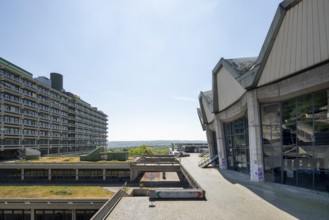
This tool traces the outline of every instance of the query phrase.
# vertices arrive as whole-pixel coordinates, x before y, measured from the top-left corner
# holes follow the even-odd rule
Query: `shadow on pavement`
[[[329,193],[316,191],[307,189],[280,184],[265,182],[267,183],[262,183],[250,181],[248,175],[237,172],[230,170],[218,170],[224,178],[233,184],[239,184],[244,187],[248,189],[261,198],[282,210],[299,219],[308,219],[329,220]]]

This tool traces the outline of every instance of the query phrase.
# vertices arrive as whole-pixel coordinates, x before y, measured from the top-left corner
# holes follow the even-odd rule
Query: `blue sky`
[[[109,116],[108,140],[205,140],[206,136],[201,127],[196,111],[199,92],[211,89],[211,72],[220,58],[232,58],[258,56],[259,52],[278,6],[281,1],[243,0],[94,0],[0,0],[0,41],[1,39],[0,56],[37,76],[49,76],[50,71],[63,74],[65,89],[78,95],[93,106],[97,107]]]

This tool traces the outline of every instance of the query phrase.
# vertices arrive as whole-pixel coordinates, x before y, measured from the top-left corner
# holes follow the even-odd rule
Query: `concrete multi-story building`
[[[213,87],[211,92],[201,92],[199,97],[200,105],[199,113],[203,129],[206,131],[211,154],[218,154],[218,161],[220,169],[229,169],[248,174],[252,181],[268,181],[325,191],[329,191],[329,44],[329,0],[323,0],[309,1],[305,0],[285,0],[279,6],[258,57],[231,59],[220,59],[212,73]]]
[[[107,146],[107,115],[101,111],[84,101],[78,96],[64,90],[63,87],[63,78],[61,74],[55,73],[51,73],[50,78],[44,77],[39,77],[34,79],[32,74],[25,70],[1,58],[0,60],[0,160],[14,158],[20,156],[19,151],[22,152],[27,148],[37,149],[42,154],[61,154],[88,151],[100,146]]]

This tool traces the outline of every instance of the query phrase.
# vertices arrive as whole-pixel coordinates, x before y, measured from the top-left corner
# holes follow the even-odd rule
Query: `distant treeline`
[[[108,142],[108,144],[109,148],[113,148],[132,147],[137,147],[143,145],[155,147],[156,146],[172,146],[173,143],[196,143],[194,142],[202,143],[206,143],[206,141],[194,140],[193,141],[189,140],[155,140],[153,141],[112,141]]]
[[[109,149],[115,152],[126,151],[128,151],[130,157],[131,156],[140,156],[159,155],[164,155],[168,154],[170,146],[155,146],[141,145],[137,147],[133,147],[111,148]]]

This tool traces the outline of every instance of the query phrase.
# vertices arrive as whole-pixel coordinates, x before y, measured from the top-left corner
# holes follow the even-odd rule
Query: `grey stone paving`
[[[214,219],[273,219],[326,219],[329,215],[329,206],[328,199],[320,197],[320,202],[313,205],[309,202],[301,202],[292,196],[284,196],[285,191],[273,190],[277,188],[270,185],[259,183],[255,183],[238,176],[241,183],[233,183],[224,178],[222,174],[217,169],[213,168],[202,169],[198,167],[197,162],[200,160],[196,154],[191,154],[191,157],[183,158],[181,161],[184,166],[197,181],[206,192],[207,201],[154,201],[155,207],[148,207],[151,203],[147,197],[124,197],[115,208],[107,219],[119,220],[136,219],[141,219],[145,220],[149,219],[170,220],[181,219],[179,220],[187,219],[191,220]],[[245,182],[257,189],[253,191],[252,187],[241,185]],[[285,201],[284,205],[289,207],[284,208],[278,204]],[[259,196],[262,192],[264,196]],[[300,192],[308,192],[303,190]]]

